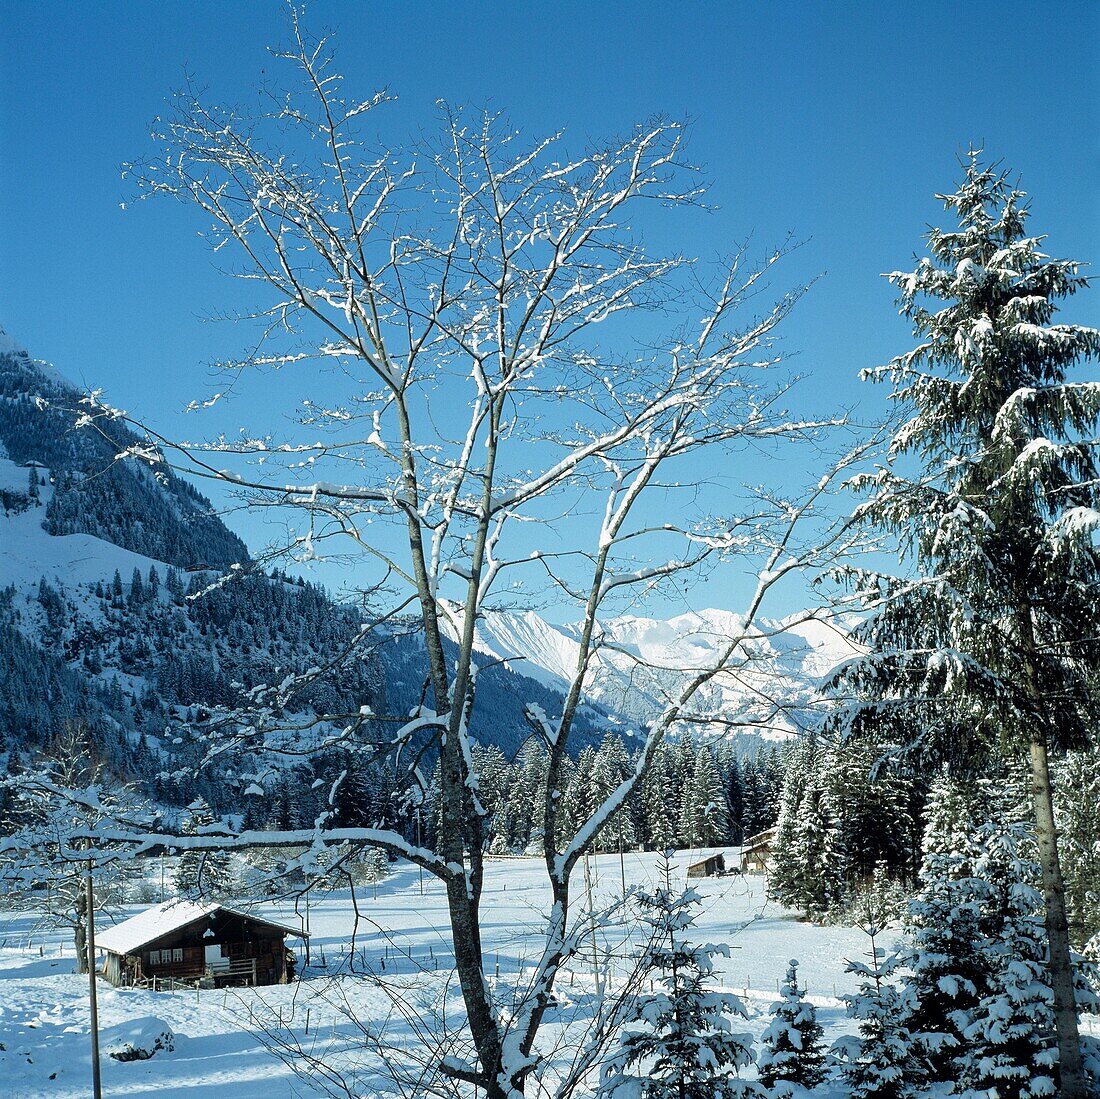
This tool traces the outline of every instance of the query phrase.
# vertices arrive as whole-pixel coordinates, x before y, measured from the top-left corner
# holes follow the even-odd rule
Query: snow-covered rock
[[[107,1055],[121,1062],[149,1059],[159,1051],[171,1052],[175,1049],[176,1038],[169,1024],[156,1016],[148,1015],[118,1024],[103,1031],[100,1040],[101,1050]]]

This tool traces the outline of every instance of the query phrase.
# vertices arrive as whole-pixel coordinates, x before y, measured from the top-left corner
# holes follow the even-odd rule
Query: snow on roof
[[[198,902],[186,900],[173,900],[159,904],[96,934],[96,947],[113,953],[128,954],[161,937],[219,911],[223,911],[270,926],[299,937],[308,937],[299,929],[214,902]]]
[[[694,866],[720,855],[725,856],[732,854],[732,849],[727,847],[722,847],[718,848],[693,848],[687,855],[687,865]]]

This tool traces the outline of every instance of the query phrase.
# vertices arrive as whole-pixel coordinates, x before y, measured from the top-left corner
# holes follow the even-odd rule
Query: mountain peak
[[[26,349],[8,334],[4,328],[0,327],[0,355],[8,355],[19,358],[25,358],[29,360],[29,355]]]

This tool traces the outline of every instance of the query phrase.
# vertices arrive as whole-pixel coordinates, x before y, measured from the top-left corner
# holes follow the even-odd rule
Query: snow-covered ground
[[[408,1039],[408,1030],[373,982],[345,974],[354,949],[354,966],[383,970],[401,984],[406,1001],[427,1000],[444,982],[448,961],[444,895],[438,883],[414,870],[405,865],[377,887],[358,889],[359,925],[347,890],[313,899],[309,907],[312,965],[303,983],[275,988],[162,992],[113,989],[100,981],[100,1019],[108,1043],[133,1024],[147,1027],[150,1015],[165,1021],[177,1036],[175,1050],[128,1063],[102,1057],[106,1096],[218,1099],[318,1095],[324,1092],[301,1081],[267,1048],[262,1028],[284,1029],[317,1053],[336,1052],[356,1037],[355,1027],[336,1010],[345,994],[361,1016],[379,1025],[387,1018],[393,1042]],[[38,931],[30,913],[0,913],[0,1099],[30,1096],[84,1098],[90,1091],[87,979],[74,974],[71,938],[67,933]],[[751,1015],[745,1027],[759,1036],[789,958],[795,958],[830,1039],[848,1028],[838,996],[854,987],[843,965],[867,949],[865,937],[855,928],[808,926],[766,900],[760,876],[694,880],[705,901],[695,937],[731,945],[730,958],[720,961],[721,985],[742,995]],[[536,949],[535,932],[545,900],[541,863],[533,858],[492,861],[487,878],[484,938],[491,955],[493,977],[504,983],[521,981]],[[594,976],[582,959],[559,985],[562,1027],[590,1002]],[[622,891],[618,856],[600,856],[592,861],[596,905]],[[655,855],[626,855],[627,885],[653,882]],[[293,924],[305,917],[284,906],[267,906],[264,911]],[[577,895],[584,877],[577,873]]]
[[[26,511],[9,515],[0,514],[0,586],[14,585],[19,592],[34,593],[43,577],[55,584],[61,583],[73,594],[76,589],[99,582],[109,582],[115,570],[128,582],[136,567],[145,576],[153,564],[165,575],[168,565],[88,534],[50,535],[43,527],[47,506],[54,490],[48,481],[39,487],[40,499]],[[0,456],[0,487],[27,493],[29,469]],[[42,469],[43,479],[49,475]]]

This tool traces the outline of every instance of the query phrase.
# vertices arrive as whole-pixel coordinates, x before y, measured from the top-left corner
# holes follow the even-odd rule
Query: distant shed
[[[718,876],[726,872],[725,858],[723,852],[716,852],[707,855],[689,864],[687,872],[687,878],[697,878]]]
[[[102,974],[114,986],[146,985],[157,981],[197,983],[215,987],[234,985],[269,985],[286,983],[293,969],[293,955],[285,947],[286,936],[307,937],[301,930],[213,903],[178,900],[157,905],[97,934],[95,944],[107,954]]]
[[[770,859],[777,829],[773,827],[762,831],[745,839],[741,852],[741,871],[748,873],[766,873]]]

